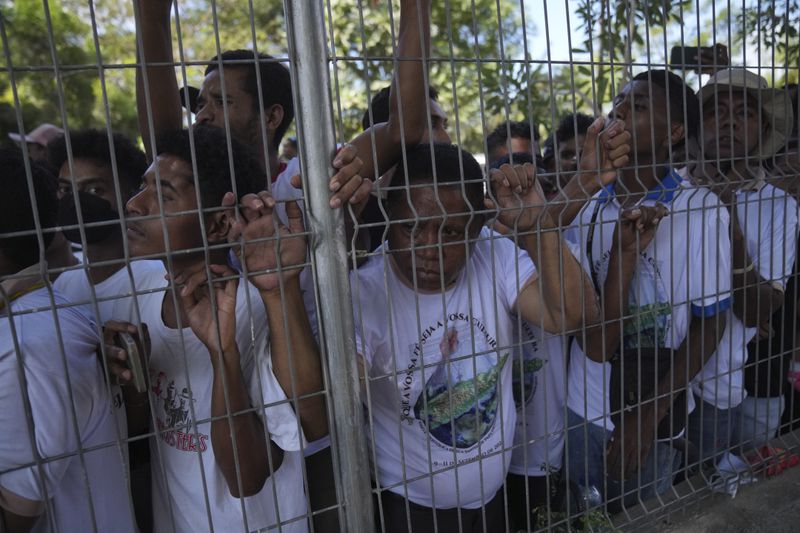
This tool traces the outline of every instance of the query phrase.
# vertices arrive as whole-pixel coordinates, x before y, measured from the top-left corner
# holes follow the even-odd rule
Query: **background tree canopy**
[[[702,17],[709,21],[711,2],[696,3],[689,0],[644,0],[621,2],[606,0],[578,0],[571,2],[573,24],[581,28],[585,39],[573,45],[570,63],[544,61],[548,54],[529,48],[532,35],[541,27],[543,14],[531,12],[530,3],[517,0],[434,0],[430,83],[440,91],[440,101],[448,114],[452,139],[475,152],[484,152],[483,135],[506,119],[535,121],[544,136],[561,115],[575,110],[598,114],[632,70],[643,70],[648,62],[664,64],[672,44],[705,45],[727,41],[734,59],[745,48],[748,65],[754,64],[755,50],[777,67],[771,83],[797,82],[800,17],[799,0],[764,4],[751,2],[734,14],[721,4],[715,7],[712,24],[695,23]],[[103,127],[109,122],[117,130],[137,138],[134,86],[135,38],[131,0],[88,2],[84,0],[0,0],[4,44],[0,82],[0,142],[7,142],[6,132],[18,130],[8,58],[12,64],[25,127],[30,130],[42,121],[63,125],[63,117],[70,128]],[[360,118],[371,94],[388,84],[392,70],[392,55],[399,12],[398,0],[330,0],[329,19],[333,37],[330,47],[337,59],[332,70],[334,107],[339,115],[337,138],[346,139],[360,131]],[[179,18],[173,23],[176,57],[195,62],[209,60],[219,50],[256,47],[261,51],[287,58],[283,4],[277,0],[181,0],[178,5]],[[186,81],[196,85],[201,82],[203,65],[188,65],[185,70]],[[218,19],[219,39],[215,36],[213,20]],[[561,41],[561,36],[550,36],[551,41]]]

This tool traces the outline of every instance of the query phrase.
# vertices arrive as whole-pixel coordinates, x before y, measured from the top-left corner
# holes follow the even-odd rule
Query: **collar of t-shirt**
[[[738,191],[739,192],[760,192],[766,184],[766,173],[763,168],[759,167],[750,171],[750,179],[744,182]]]
[[[676,170],[666,167],[665,170],[665,176],[659,180],[657,184],[648,191],[643,200],[668,204],[674,199],[675,193],[681,186],[682,177]],[[599,203],[605,203],[610,200],[616,198],[616,194],[614,188],[615,183],[611,183],[602,189],[598,197]]]

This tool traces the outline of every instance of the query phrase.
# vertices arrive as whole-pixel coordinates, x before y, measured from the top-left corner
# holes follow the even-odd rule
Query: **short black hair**
[[[363,130],[366,130],[373,124],[388,122],[390,113],[390,92],[391,86],[386,86],[375,94],[372,99],[367,110],[363,114],[361,122]],[[428,91],[430,100],[438,101],[439,91],[430,85]],[[370,108],[372,111],[372,121],[370,121]]]
[[[406,185],[425,183],[433,183],[435,171],[437,184],[446,184],[450,185],[463,184],[465,198],[472,212],[477,213],[483,211],[484,185],[484,176],[480,165],[470,153],[454,144],[434,143],[432,147],[428,144],[422,144],[407,151],[406,164],[398,164],[391,181],[391,186],[388,192],[387,201],[390,206],[406,196]]]
[[[670,117],[671,121],[683,123],[687,139],[696,139],[699,131],[701,117],[699,100],[694,90],[689,87],[682,78],[672,72],[661,69],[656,69],[643,72],[633,77],[631,81],[643,81],[654,84],[662,88],[667,94]]]
[[[486,137],[487,151],[490,152],[499,147],[504,146],[509,137],[514,138],[533,139],[537,141],[541,138],[535,123],[532,127],[528,121],[505,121],[499,125]]]
[[[211,59],[205,71],[206,76],[219,68],[218,60],[222,60],[225,68],[240,68],[247,69],[249,73],[245,80],[245,89],[257,103],[259,94],[257,72],[260,73],[262,102],[265,109],[274,105],[280,105],[283,109],[283,119],[276,130],[273,146],[277,150],[284,135],[294,119],[294,114],[291,76],[288,69],[272,56],[244,49],[226,51]],[[258,70],[251,67],[257,60]]]
[[[235,192],[238,198],[251,193],[257,193],[266,187],[266,176],[252,150],[231,138],[232,155],[229,157],[226,133],[217,127],[200,125],[194,127],[191,132],[194,142],[194,155],[191,150],[190,132],[184,129],[164,133],[157,138],[157,155],[173,155],[192,165],[193,155],[197,166],[197,181],[202,209],[219,207],[223,197],[228,192]],[[231,173],[231,160],[233,168],[233,177]]]
[[[145,153],[134,145],[128,137],[119,133],[113,133],[114,152],[113,156],[116,161],[121,193],[124,201],[136,191],[147,168],[147,163]],[[69,133],[73,159],[89,159],[112,168],[112,155],[107,131],[95,129],[87,129]],[[48,144],[48,160],[57,172],[68,159],[66,137],[60,137]]]
[[[490,164],[490,169],[497,169],[506,164],[521,165],[529,163],[537,165],[538,163],[535,157],[531,154],[527,152],[516,152],[512,154],[508,154]]]
[[[2,149],[0,153],[0,167],[3,173],[3,192],[0,196],[0,234],[23,232],[31,232],[30,234],[12,237],[0,236],[0,249],[6,258],[21,270],[41,261],[39,246],[34,219],[34,206],[38,215],[42,229],[56,227],[57,221],[58,203],[56,193],[56,179],[45,167],[30,160],[31,177],[34,189],[35,207],[31,202],[29,184],[25,167],[25,160],[20,151],[12,149]],[[56,233],[45,231],[43,237],[45,248],[49,245]]]
[[[588,129],[595,120],[593,117],[582,113],[572,113],[563,116],[560,120],[554,133],[549,136],[545,142],[543,148],[543,157],[547,158],[554,155],[555,147],[555,143],[562,143],[570,140],[579,135],[585,135]]]

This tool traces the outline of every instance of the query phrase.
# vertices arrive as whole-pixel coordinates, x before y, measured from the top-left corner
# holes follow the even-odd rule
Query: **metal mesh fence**
[[[797,465],[800,376],[798,263],[800,7],[796,1],[695,2],[496,0],[154,1],[0,0],[0,112],[3,189],[0,204],[0,531],[604,531],[645,529],[715,493],[731,494]]]

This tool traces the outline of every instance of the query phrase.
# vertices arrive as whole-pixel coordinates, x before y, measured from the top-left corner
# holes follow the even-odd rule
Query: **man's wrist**
[[[215,349],[209,351],[211,358],[212,366],[215,366],[222,361],[228,361],[235,358],[238,361],[239,356],[238,347],[234,342],[233,344],[225,345],[221,350]]]
[[[595,194],[603,188],[602,183],[598,175],[598,171],[579,171],[576,176],[577,180],[576,184],[580,191],[590,197]]]
[[[265,303],[279,303],[283,300],[283,295],[289,292],[289,291],[300,290],[299,277],[299,271],[296,275],[292,275],[287,279],[282,280],[278,285],[273,288],[267,289],[258,288],[259,292],[262,298]]]

